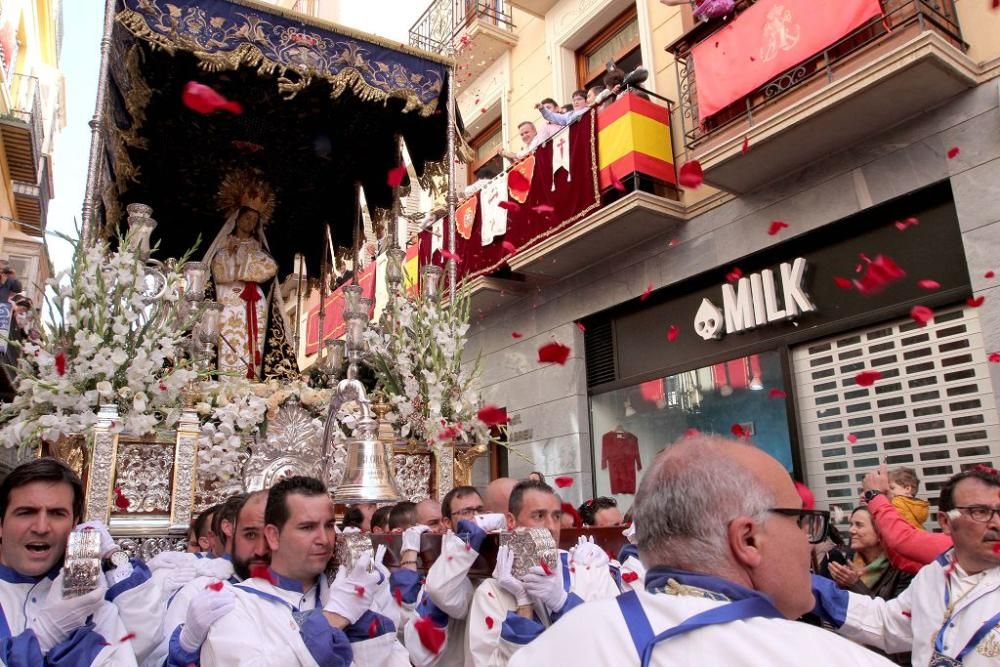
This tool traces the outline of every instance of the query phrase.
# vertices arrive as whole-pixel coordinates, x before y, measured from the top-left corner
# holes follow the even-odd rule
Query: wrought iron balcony
[[[710,116],[699,120],[698,88],[692,52],[696,46],[712,38],[720,24],[714,21],[700,24],[665,48],[676,57],[682,139],[691,156],[701,161],[708,183],[733,192],[744,192],[904,119],[915,111],[936,105],[975,83],[972,64],[964,55],[967,48],[962,36],[953,0],[880,0],[884,14],[869,21],[826,48]],[[732,24],[758,0],[738,0]],[[745,138],[753,149],[744,156],[741,150]]]
[[[463,74],[472,79],[483,71],[505,51],[517,43],[510,5],[504,0],[434,0],[409,31],[409,41],[411,46],[434,52],[448,54],[453,48],[467,71]]]
[[[10,112],[0,116],[0,132],[2,136],[11,178],[15,180],[33,184],[38,182],[44,134],[39,83],[37,77],[16,74],[11,77],[10,88],[13,104]]]
[[[44,235],[47,219],[47,211],[49,202],[52,196],[50,184],[51,176],[49,158],[43,155],[40,162],[41,166],[37,184],[26,183],[18,180],[13,180],[13,191],[18,214],[18,220],[19,226],[24,233],[39,236]]]

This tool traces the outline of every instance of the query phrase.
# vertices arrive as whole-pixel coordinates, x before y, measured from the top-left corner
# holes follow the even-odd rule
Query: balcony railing
[[[505,0],[434,0],[409,31],[409,45],[425,50],[446,53],[451,45],[458,49],[462,33],[467,30],[478,20],[499,30],[510,32],[514,29],[511,8]]]
[[[11,77],[10,87],[13,104],[9,113],[0,115],[7,158],[12,178],[29,183],[36,183],[39,175],[39,162],[41,158],[44,139],[44,132],[39,81],[38,77],[16,74]]]
[[[933,31],[955,47],[964,51],[968,48],[962,37],[953,0],[881,0],[884,15],[873,19],[799,65],[783,73],[741,99],[700,122],[692,48],[710,38],[719,24],[712,22],[700,24],[666,48],[676,57],[682,128],[685,144],[690,150],[740,123],[753,125],[755,117],[766,114],[769,107],[775,105],[792,91],[799,90],[817,80],[832,83],[850,72],[849,62],[868,52],[874,52],[891,41],[899,41],[902,35],[912,36],[916,32]],[[737,15],[754,4],[757,0],[738,0],[736,4]]]

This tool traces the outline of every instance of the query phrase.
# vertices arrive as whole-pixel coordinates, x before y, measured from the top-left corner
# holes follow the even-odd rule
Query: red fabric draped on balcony
[[[575,223],[600,206],[601,202],[598,174],[595,113],[591,112],[536,150],[534,170],[526,200],[515,209],[507,211],[507,232],[483,247],[481,241],[483,196],[479,199],[469,240],[457,234],[455,252],[462,262],[458,264],[458,275],[462,278],[471,278],[493,272],[504,264],[510,253],[503,248],[505,241],[517,248],[517,252],[522,252],[544,239]],[[569,180],[565,170],[558,170],[554,192],[552,186],[553,141],[557,142],[568,134],[569,138]],[[444,266],[445,260],[438,251],[431,258],[432,244],[430,230],[421,233],[420,252],[420,264],[433,263]],[[507,200],[516,203],[507,192]],[[506,173],[496,178],[507,179]]]
[[[839,0],[833,1],[801,0],[760,0],[692,49],[697,87],[699,117],[702,121],[740,99],[829,46],[869,20],[883,14],[879,0]]]

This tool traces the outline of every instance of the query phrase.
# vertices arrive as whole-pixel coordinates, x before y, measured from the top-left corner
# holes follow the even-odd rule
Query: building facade
[[[477,162],[467,174],[497,158],[498,148],[520,149],[517,125],[524,120],[542,123],[534,105],[547,96],[568,103],[571,93],[600,79],[606,61],[650,70],[643,88],[670,100],[670,131],[659,138],[677,166],[698,159],[707,184],[697,188],[604,190],[602,204],[583,219],[519,253],[506,269],[471,280],[476,315],[468,351],[482,356],[485,401],[506,408],[512,419],[509,448],[477,463],[479,481],[500,473],[522,478],[531,470],[574,479],[560,493],[574,505],[595,495],[613,495],[626,510],[645,466],[657,452],[692,430],[744,436],[772,453],[815,491],[820,505],[852,506],[861,476],[881,464],[914,467],[923,481],[921,495],[934,501],[941,482],[964,466],[1000,463],[997,405],[1000,365],[987,361],[1000,347],[998,274],[1000,145],[1000,14],[985,3],[920,0],[882,0],[874,17],[865,18],[812,49],[808,59],[761,81],[735,81],[735,94],[716,104],[717,81],[695,80],[720,46],[741,72],[802,36],[791,1],[778,26],[768,26],[746,62],[720,29],[746,24],[775,2],[739,0],[735,16],[702,23],[689,6],[669,7],[653,0],[519,0],[464,3],[465,14],[450,27],[459,43],[459,105]],[[554,340],[571,348],[566,364],[538,363],[537,349]],[[932,309],[934,317],[923,326],[910,316],[915,305]],[[434,33],[426,20],[410,32],[414,44]]]

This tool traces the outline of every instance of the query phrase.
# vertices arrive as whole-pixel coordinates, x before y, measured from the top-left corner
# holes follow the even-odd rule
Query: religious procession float
[[[243,0],[109,0],[82,228],[71,268],[49,281],[51,324],[39,341],[24,343],[16,372],[16,397],[3,410],[0,439],[23,456],[51,455],[65,460],[83,477],[87,494],[85,518],[104,520],[127,551],[147,558],[164,549],[181,549],[192,516],[234,493],[265,488],[288,475],[303,474],[324,479],[339,504],[440,498],[456,484],[468,484],[473,459],[483,454],[505,419],[502,411],[483,410],[477,390],[477,365],[461,361],[470,312],[451,265],[417,267],[416,231],[422,222],[455,214],[455,196],[448,189],[458,152],[451,60]],[[302,332],[300,312],[318,294],[319,330]],[[318,353],[308,373],[298,366],[300,339],[309,334]]]

